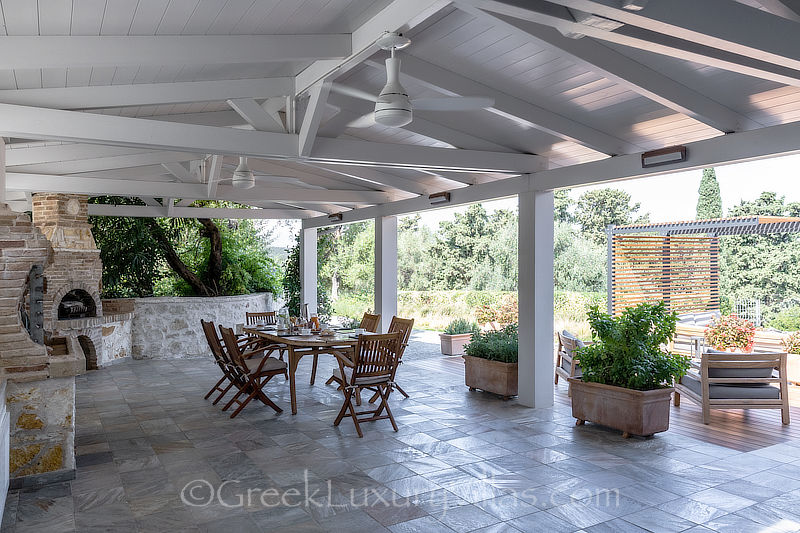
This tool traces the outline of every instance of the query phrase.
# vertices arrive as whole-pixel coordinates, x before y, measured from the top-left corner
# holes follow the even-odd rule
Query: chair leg
[[[311,371],[310,385],[314,385],[318,361],[318,354],[314,353],[313,355],[312,372]]]
[[[555,385],[558,385],[559,380],[559,376],[556,372],[554,380]]]
[[[376,412],[376,416],[378,416],[382,409],[385,409],[388,417],[390,421],[395,432],[397,432],[398,428],[394,419],[391,411],[388,404],[388,397],[390,392],[389,387],[383,388],[379,387],[378,389],[381,397],[381,403],[379,407],[378,412]]]
[[[680,405],[680,393],[676,391],[674,393],[673,400],[673,404],[675,407],[679,407]]]
[[[330,375],[332,376],[326,381],[325,385],[329,385],[335,381],[337,381],[336,377],[334,375]]]
[[[409,398],[409,396],[399,385],[395,384],[394,383],[394,388],[399,392],[406,398]]]
[[[704,403],[702,407],[702,409],[703,423],[707,425],[710,423],[710,409],[708,405]]]
[[[375,402],[380,396],[380,394],[377,390],[373,395],[374,396],[370,397],[369,402],[371,404]]]
[[[352,404],[352,401],[348,401],[348,408],[350,412],[350,416],[352,417],[357,432],[359,436],[359,438],[363,438],[363,435],[358,418],[357,412]]]
[[[361,390],[359,389],[357,389],[355,394],[356,398],[356,404],[357,406],[361,406],[362,402],[361,397]]]
[[[227,379],[227,376],[223,375],[223,376],[212,388],[204,397],[206,401],[215,391],[220,390],[219,388],[222,383]]]
[[[212,402],[212,405],[216,405],[234,385],[234,381],[231,381],[225,389],[221,391],[221,392],[217,398]]]
[[[345,399],[343,404],[334,422],[334,426],[338,426],[341,421],[345,415],[348,405],[350,401],[350,397],[352,393],[350,390],[345,390]]]

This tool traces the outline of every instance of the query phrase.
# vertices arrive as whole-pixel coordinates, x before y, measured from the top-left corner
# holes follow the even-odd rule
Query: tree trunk
[[[145,223],[154,239],[157,241],[163,252],[166,260],[170,267],[183,279],[187,282],[198,295],[205,296],[216,296],[216,290],[208,287],[202,280],[202,279],[189,269],[182,261],[162,229],[154,219],[146,219]]]
[[[210,241],[210,253],[208,267],[206,274],[206,284],[212,288],[217,295],[220,291],[220,285],[222,274],[222,246],[221,235],[218,227],[211,219],[199,218],[198,221],[204,228],[204,234]]]

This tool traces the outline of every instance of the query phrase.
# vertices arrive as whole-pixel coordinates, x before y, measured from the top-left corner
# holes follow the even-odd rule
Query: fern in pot
[[[690,364],[687,357],[667,352],[664,348],[674,335],[678,316],[667,310],[664,302],[655,304],[644,303],[625,309],[621,315],[615,317],[600,311],[596,305],[589,309],[588,317],[592,332],[593,343],[578,350],[582,371],[582,378],[570,378],[572,390],[572,410],[579,426],[587,420],[621,430],[624,436],[637,435],[648,436],[668,429],[672,384],[686,373]]]

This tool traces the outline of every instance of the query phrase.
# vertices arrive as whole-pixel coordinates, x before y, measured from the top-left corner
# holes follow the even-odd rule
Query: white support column
[[[554,210],[553,192],[536,192],[532,191],[519,194],[518,298],[519,302],[519,371],[518,386],[519,402],[526,406],[539,408],[552,406],[554,402],[553,380],[554,372],[553,312]]]
[[[315,227],[310,229],[301,229],[300,250],[300,281],[301,285],[300,300],[300,305],[307,303],[309,307],[309,313],[317,313],[317,231]]]
[[[6,154],[5,141],[3,137],[0,137],[0,204],[5,203],[6,197]]]
[[[397,217],[393,216],[377,217],[375,221],[375,274],[374,278],[375,290],[375,312],[381,315],[380,331],[387,332],[392,317],[397,314],[397,281],[398,277],[397,262]]]

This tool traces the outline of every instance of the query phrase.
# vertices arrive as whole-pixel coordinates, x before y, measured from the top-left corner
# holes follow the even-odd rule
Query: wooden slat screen
[[[620,314],[625,308],[644,302],[666,301],[668,309],[682,313],[720,310],[719,277],[719,238],[681,235],[663,236],[623,234],[613,236],[611,266],[612,309],[614,314]]]

